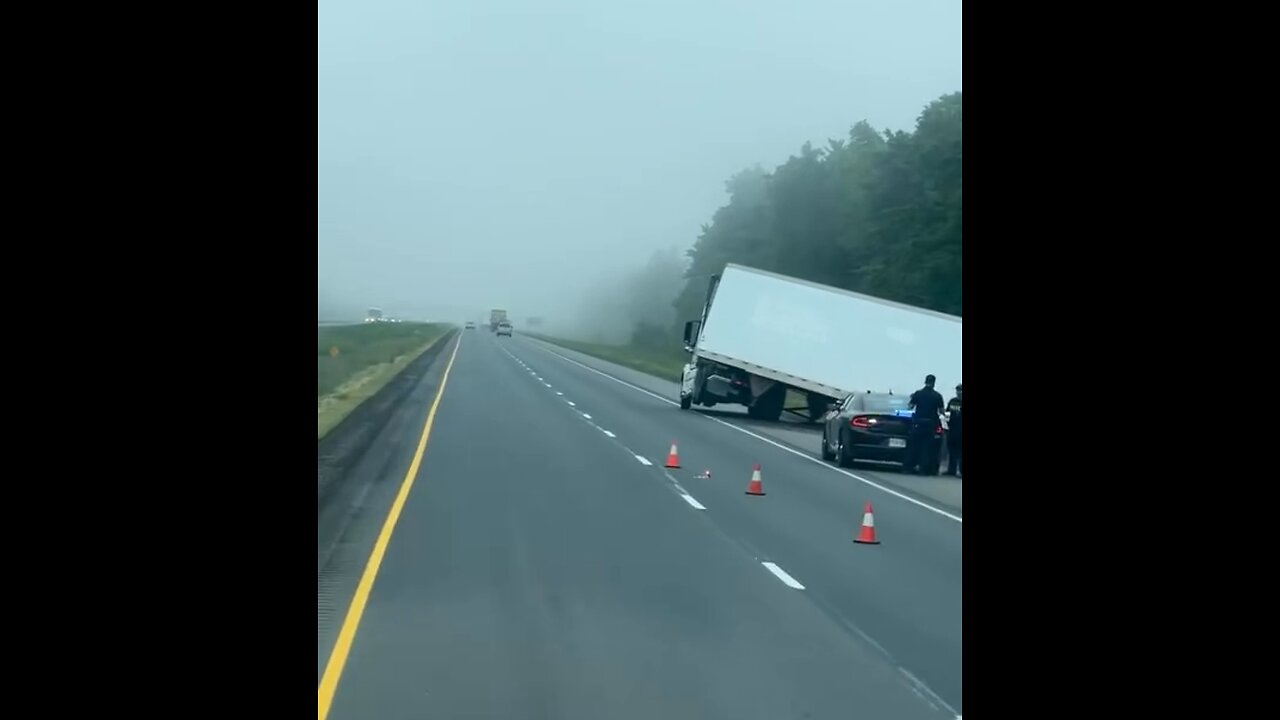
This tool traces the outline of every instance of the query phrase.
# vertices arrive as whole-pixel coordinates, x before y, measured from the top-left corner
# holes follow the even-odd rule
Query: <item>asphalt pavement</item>
[[[959,514],[962,508],[962,481],[958,478],[943,476],[930,477],[899,473],[892,464],[858,460],[851,469],[859,476]],[[821,426],[785,412],[779,421],[755,420],[746,415],[746,407],[731,405],[718,405],[714,408],[692,407],[691,412],[717,418],[760,434],[806,453],[820,457]],[[606,373],[616,379],[649,391],[674,403],[678,398],[679,386],[678,379],[666,380],[550,343],[525,336],[521,339],[535,348]]]
[[[868,478],[856,479],[761,432],[679,409],[622,378],[603,375],[526,338],[465,331],[451,368],[416,479],[401,509],[328,706],[328,718],[952,718],[961,713],[961,518],[958,510]],[[370,489],[346,518],[337,548],[320,562],[329,607],[345,609],[359,573],[350,560],[371,547],[421,431],[438,375],[430,373],[369,450],[355,479]],[[320,619],[320,664],[323,671],[344,614],[332,612]],[[854,545],[864,503],[872,502],[880,546]],[[744,494],[754,464],[760,463],[765,497]],[[672,440],[677,441],[681,469],[662,468]]]

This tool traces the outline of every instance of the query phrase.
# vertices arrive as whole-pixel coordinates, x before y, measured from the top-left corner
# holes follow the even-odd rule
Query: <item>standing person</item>
[[[947,410],[949,414],[947,439],[948,455],[948,466],[946,474],[954,477],[961,472],[962,448],[962,413],[961,406],[962,384],[958,384],[955,389],[955,397],[950,400],[947,405]]]
[[[942,396],[934,388],[936,377],[930,373],[925,379],[924,387],[914,392],[910,397],[909,406],[913,411],[912,423],[908,439],[904,470],[909,473],[926,473],[925,467],[932,467],[936,458],[931,450],[934,436],[941,423],[940,416],[945,402]]]

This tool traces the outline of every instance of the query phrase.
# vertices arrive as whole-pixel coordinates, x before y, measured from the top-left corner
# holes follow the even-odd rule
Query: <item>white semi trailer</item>
[[[692,354],[683,371],[679,400],[683,410],[695,405],[737,404],[747,406],[750,417],[777,421],[784,409],[818,421],[831,404],[854,392],[890,392],[908,394],[921,386],[926,375],[936,375],[938,390],[946,395],[962,378],[962,318],[731,263],[711,279],[701,318],[685,323],[685,349]],[[806,408],[785,408],[788,389],[806,397]]]

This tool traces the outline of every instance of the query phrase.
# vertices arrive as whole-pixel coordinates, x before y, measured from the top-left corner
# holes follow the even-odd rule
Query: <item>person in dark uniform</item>
[[[925,379],[925,385],[910,396],[909,406],[913,411],[912,423],[908,438],[904,470],[909,473],[926,473],[935,463],[933,439],[941,422],[940,416],[945,402],[942,396],[933,388],[936,381],[935,375],[929,374]]]
[[[962,385],[958,384],[955,389],[956,395],[947,403],[948,421],[947,443],[948,453],[948,460],[947,475],[954,476],[961,472],[962,448],[962,414],[961,407]]]

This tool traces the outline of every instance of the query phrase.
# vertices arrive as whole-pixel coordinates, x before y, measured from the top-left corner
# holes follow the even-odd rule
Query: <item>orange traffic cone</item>
[[[854,538],[853,542],[863,544],[880,544],[876,537],[873,514],[871,504],[869,500],[865,505],[862,525],[858,535]]]
[[[679,462],[676,442],[673,439],[664,468],[677,469],[681,467]]]
[[[761,472],[760,464],[755,464],[751,479],[745,493],[749,495],[764,496],[765,494],[762,487]]]

